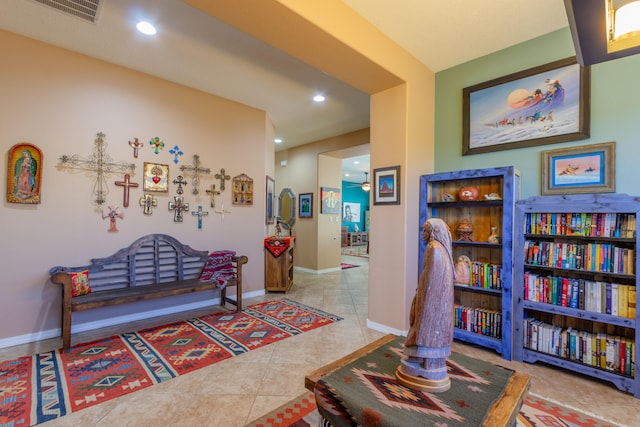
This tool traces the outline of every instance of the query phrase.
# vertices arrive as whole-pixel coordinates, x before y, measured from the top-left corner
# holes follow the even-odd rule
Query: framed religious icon
[[[243,173],[237,176],[232,179],[232,205],[253,205],[253,179]]]
[[[143,190],[150,192],[168,192],[169,174],[169,165],[144,162],[144,170],[143,175],[144,179],[143,184]]]
[[[11,203],[32,204],[39,204],[41,201],[41,181],[42,161],[43,157],[40,149],[34,145],[27,143],[20,143],[15,145],[10,149],[8,158],[7,201]]]

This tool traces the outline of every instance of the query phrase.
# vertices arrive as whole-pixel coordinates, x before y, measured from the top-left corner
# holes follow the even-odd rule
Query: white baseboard
[[[389,333],[400,336],[404,336],[406,337],[408,333],[408,331],[397,330],[398,329],[391,328],[385,325],[380,324],[367,319],[366,322],[366,326],[371,329],[381,332],[385,333],[385,334]]]
[[[203,308],[211,306],[212,307],[220,304],[220,297],[212,300],[197,302],[159,309],[142,312],[84,323],[72,326],[72,334],[90,331],[98,329],[146,319],[161,316]],[[53,338],[61,337],[61,328],[58,328],[50,330],[42,331],[1,339],[0,340],[0,348],[5,348]],[[243,294],[243,299],[257,297],[265,295],[265,290],[261,290]]]

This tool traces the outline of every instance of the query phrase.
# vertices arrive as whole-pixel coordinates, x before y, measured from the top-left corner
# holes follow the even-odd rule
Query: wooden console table
[[[493,404],[488,413],[483,426],[514,426],[519,412],[530,386],[530,380],[528,376],[517,372],[513,372],[505,389],[500,398]],[[336,371],[342,367],[355,361],[358,359],[371,353],[380,347],[396,338],[394,334],[388,334],[346,356],[328,364],[306,375],[305,380],[305,387],[309,390],[313,392],[318,381]]]

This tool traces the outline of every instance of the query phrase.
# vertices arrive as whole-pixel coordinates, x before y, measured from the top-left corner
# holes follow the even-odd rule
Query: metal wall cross
[[[215,206],[215,198],[216,196],[221,194],[221,192],[216,190],[215,189],[215,184],[211,184],[211,189],[207,189],[206,192],[207,193],[209,194],[210,200],[210,204],[211,208],[214,208]]]
[[[225,170],[226,169],[222,168],[219,173],[215,175],[215,179],[220,179],[220,191],[224,191],[225,189],[225,181],[231,179],[231,176],[225,174]]]
[[[180,166],[180,170],[184,172],[190,172],[193,177],[193,186],[192,195],[199,195],[200,174],[210,174],[211,172],[210,168],[200,167],[200,156],[196,153],[193,157],[193,166],[188,166],[184,165]]]
[[[209,213],[202,210],[202,206],[200,204],[197,211],[192,211],[191,214],[195,216],[198,216],[198,229],[201,229],[202,227],[202,218],[203,216],[207,216]]]
[[[108,206],[108,211],[102,213],[102,218],[110,218],[110,226],[107,232],[118,232],[116,221],[117,218],[124,219],[124,213],[118,211],[118,206]]]
[[[169,152],[170,154],[174,155],[174,163],[176,163],[176,165],[179,161],[179,156],[181,156],[184,154],[182,150],[178,147],[180,146],[175,145]]]
[[[151,215],[152,213],[152,208],[157,206],[158,202],[152,195],[148,194],[147,194],[140,198],[139,203],[143,208],[143,213],[146,215]]]
[[[221,216],[222,221],[224,221],[224,220],[225,213],[230,213],[230,211],[224,209],[224,205],[223,203],[221,209],[217,210],[215,210],[213,211],[217,214],[220,214]]]
[[[183,212],[190,210],[189,209],[189,203],[185,203],[182,197],[178,196],[174,196],[174,201],[169,201],[168,206],[169,210],[174,210],[174,222],[183,222]]]
[[[106,143],[104,142],[105,134],[99,131],[95,140],[95,144],[93,152],[91,156],[85,159],[82,158],[77,155],[64,155],[60,157],[60,163],[69,168],[84,171],[89,175],[95,177],[96,181],[94,185],[92,193],[95,197],[94,203],[99,206],[105,204],[108,191],[106,177],[117,172],[124,173],[132,173],[135,169],[135,164],[123,162],[113,162],[112,158],[106,153]]]
[[[182,185],[185,185],[186,187],[187,182],[183,177],[182,175],[178,175],[173,181],[173,184],[178,186],[176,190],[176,193],[179,194],[183,194],[183,190]]]
[[[124,190],[123,201],[123,207],[128,207],[129,205],[129,199],[130,187],[136,188],[140,185],[138,183],[134,183],[130,181],[130,175],[125,173],[124,177],[124,181],[115,181],[115,185],[124,187],[123,190]]]

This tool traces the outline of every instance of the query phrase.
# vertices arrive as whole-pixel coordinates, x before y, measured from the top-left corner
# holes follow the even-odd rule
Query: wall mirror
[[[283,188],[279,196],[278,201],[278,208],[280,220],[281,225],[286,229],[290,230],[295,222],[296,218],[296,197],[293,191],[289,188]]]

